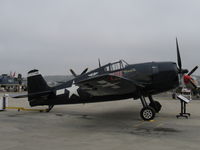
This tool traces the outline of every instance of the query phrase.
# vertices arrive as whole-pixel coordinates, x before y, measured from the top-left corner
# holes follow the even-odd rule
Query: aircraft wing
[[[127,94],[133,92],[134,92],[139,88],[144,88],[144,86],[132,80],[127,79],[122,77],[111,75],[101,75],[103,76],[98,76],[88,79],[80,81],[75,83],[76,85],[81,86],[79,87],[93,96],[98,96],[115,95],[120,95]]]

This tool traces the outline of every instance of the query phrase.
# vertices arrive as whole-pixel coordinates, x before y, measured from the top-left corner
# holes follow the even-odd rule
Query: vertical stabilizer
[[[35,69],[30,71],[29,70],[27,80],[28,84],[27,82],[28,86],[28,93],[30,94],[44,92],[49,90],[50,88],[47,84],[43,77],[40,75],[38,70]]]

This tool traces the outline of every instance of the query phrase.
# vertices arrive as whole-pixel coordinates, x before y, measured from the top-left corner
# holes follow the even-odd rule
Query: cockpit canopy
[[[124,68],[129,65],[126,61],[122,60],[112,63],[110,63],[104,66],[103,67],[105,72],[107,72],[119,70]]]

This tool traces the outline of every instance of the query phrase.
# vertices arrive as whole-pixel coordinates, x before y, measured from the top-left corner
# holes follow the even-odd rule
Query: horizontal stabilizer
[[[50,91],[43,91],[45,92],[40,92],[28,94],[24,94],[14,95],[9,95],[10,97],[15,98],[25,98],[31,96],[41,96],[48,95],[52,92]]]
[[[15,98],[24,98],[28,97],[28,94],[19,94],[17,95],[9,95],[10,97]]]

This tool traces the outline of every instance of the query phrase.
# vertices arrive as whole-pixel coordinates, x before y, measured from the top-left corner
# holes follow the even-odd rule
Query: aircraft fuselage
[[[136,99],[140,98],[140,95],[147,96],[156,94],[170,90],[176,88],[179,84],[178,70],[177,66],[175,62],[151,62],[138,64],[134,64],[130,65],[123,63],[123,61],[118,61],[120,62],[112,63],[108,64],[91,71],[82,75],[78,76],[71,80],[63,84],[51,88],[51,93],[47,96],[40,95],[34,96],[29,96],[29,101],[31,106],[44,105],[74,104],[81,103],[87,103],[107,101],[121,100],[123,99],[132,98]],[[104,79],[98,81],[95,87],[89,84],[82,86],[78,86],[76,83],[87,80],[97,77],[95,76],[108,75],[106,74],[119,77],[133,82],[142,88],[141,90],[134,88],[129,88],[125,90],[120,90],[116,95],[109,91],[110,88],[118,90],[118,84],[111,82],[116,79],[111,78],[105,81]],[[100,91],[102,87],[108,88],[108,92],[104,91],[103,93],[98,91]],[[28,84],[32,84],[30,79]],[[124,87],[129,85],[123,84]]]

